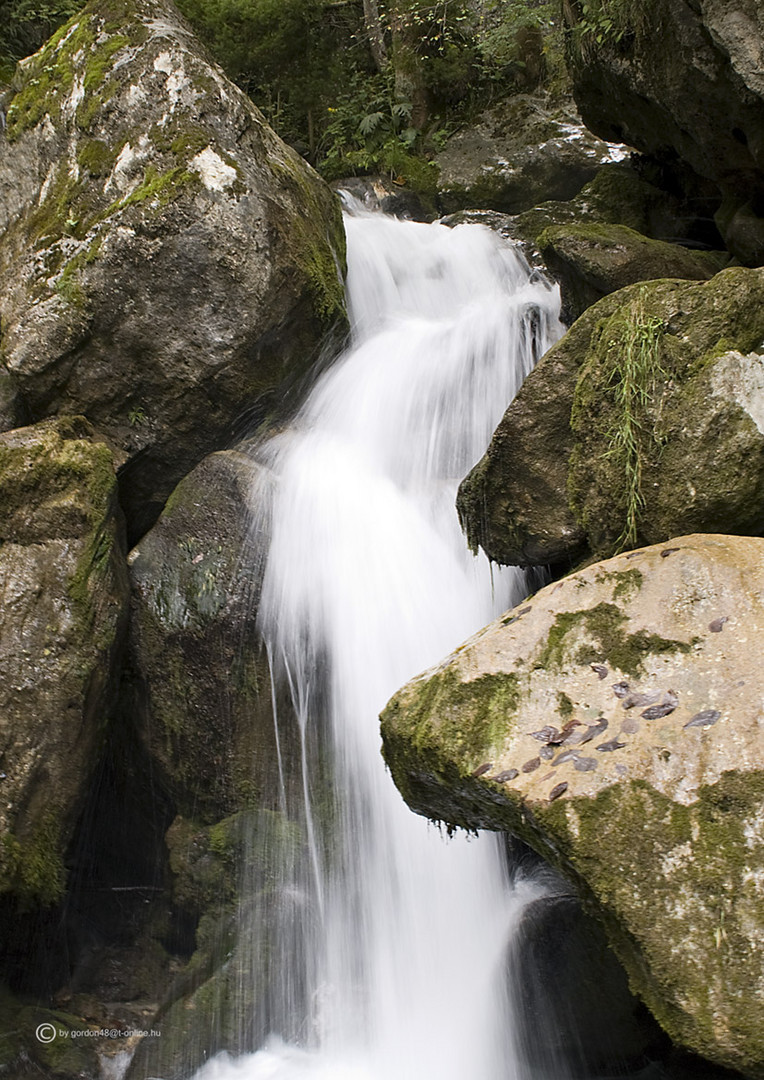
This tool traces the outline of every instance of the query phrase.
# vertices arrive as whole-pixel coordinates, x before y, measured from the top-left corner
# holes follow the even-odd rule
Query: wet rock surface
[[[764,1071],[761,965],[762,793],[760,738],[764,689],[758,659],[764,627],[764,539],[694,534],[592,565],[546,588],[466,642],[452,656],[399,691],[383,713],[384,754],[402,794],[416,811],[452,824],[510,830],[578,881],[603,922],[635,989],[674,1040],[719,1064],[758,1078]],[[538,768],[523,772],[522,763],[539,756],[540,736],[554,754]]]
[[[242,451],[222,451],[205,458],[174,491],[159,521],[129,556],[133,594],[132,649],[138,680],[138,725],[150,755],[180,811],[201,822],[213,822],[270,792],[276,776],[270,677],[256,622],[264,539],[253,525],[250,510],[267,491],[270,476]]]

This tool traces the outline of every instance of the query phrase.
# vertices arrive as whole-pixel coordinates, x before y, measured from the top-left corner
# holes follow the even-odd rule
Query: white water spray
[[[384,769],[377,716],[396,689],[523,596],[525,584],[519,571],[494,569],[467,550],[453,507],[458,483],[482,454],[504,410],[538,357],[560,333],[557,297],[500,238],[481,226],[446,227],[403,223],[383,216],[358,213],[347,218],[352,348],[319,381],[292,428],[267,450],[277,480],[259,619],[275,675],[290,687],[304,754],[301,814],[310,849],[299,891],[303,912],[296,950],[283,940],[278,989],[268,1019],[273,1036],[260,1051],[235,1061],[223,1054],[200,1071],[198,1080],[484,1080],[519,1076],[503,988],[507,939],[523,905],[539,891],[527,881],[510,891],[495,837],[446,839],[407,809]],[[308,748],[324,737],[333,777],[331,805],[318,796]]]

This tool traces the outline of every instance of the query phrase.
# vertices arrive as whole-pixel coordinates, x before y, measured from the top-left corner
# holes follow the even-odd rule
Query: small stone
[[[590,668],[597,674],[599,679],[602,680],[606,678],[609,673],[608,669],[605,665],[596,663],[591,663]]]
[[[554,767],[563,764],[568,761],[575,761],[579,755],[577,750],[566,750],[559,754],[553,762]]]
[[[487,778],[493,781],[500,783],[505,783],[515,779],[519,774],[517,769],[512,768],[512,769],[505,770],[494,776]]]
[[[562,745],[574,740],[575,732],[576,728],[582,726],[580,720],[572,719],[564,726],[560,733],[558,738],[550,740],[552,745]]]
[[[717,722],[721,716],[720,710],[708,709],[695,714],[684,726],[684,728],[697,727],[707,727],[711,726]]]
[[[728,616],[724,616],[715,619],[709,624],[708,628],[711,633],[720,633],[722,630],[725,623],[730,620]]]
[[[565,737],[560,740],[559,745],[565,746],[570,745],[577,745],[580,741],[580,737],[581,733],[577,729],[585,726],[580,721],[576,720],[570,722],[563,731]]]
[[[540,757],[535,758],[531,759],[522,765],[522,772],[527,773],[535,771],[540,765]]]
[[[554,787],[549,794],[549,801],[553,801],[562,795],[568,788],[568,783],[564,781]]]
[[[473,771],[471,775],[475,778],[479,777],[483,775],[491,769],[493,765],[490,761],[482,764]]]
[[[588,757],[579,757],[574,762],[574,768],[578,771],[583,772],[594,771],[598,767],[598,763],[595,759]]]
[[[660,554],[661,554],[661,558],[666,558],[681,549],[674,547],[672,548],[667,548],[662,550]]]
[[[587,726],[583,732],[578,733],[569,740],[570,744],[580,746],[587,743],[601,734],[607,729],[608,724],[603,716],[597,724]]]
[[[635,716],[629,716],[622,722],[621,729],[622,733],[629,734],[636,734],[639,730],[640,726],[639,721]]]
[[[550,745],[543,745],[539,752],[539,755],[542,760],[551,760],[554,756],[555,752],[554,748]]]
[[[644,693],[633,692],[625,696],[621,704],[624,709],[628,709],[650,705],[658,701],[661,696],[661,691],[654,691],[656,692]]]
[[[621,764],[616,764],[615,769],[616,773],[620,776],[626,776],[628,773],[628,766]]]
[[[612,685],[612,690],[617,698],[622,699],[626,697],[629,692],[630,687],[628,682],[623,681]]]
[[[620,742],[615,738],[612,739],[597,746],[595,749],[600,752],[611,752],[626,746],[626,743]]]
[[[532,737],[546,744],[547,744],[560,736],[560,733],[557,728],[550,725],[548,725],[539,730],[530,733]]]
[[[678,702],[674,699],[665,701],[660,704],[652,706],[642,711],[641,716],[648,720],[653,720],[661,718],[670,714],[676,709]]]

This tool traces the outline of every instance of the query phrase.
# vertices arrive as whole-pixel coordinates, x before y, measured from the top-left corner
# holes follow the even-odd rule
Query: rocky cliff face
[[[171,3],[125,0],[107,4],[96,1],[63,27],[39,53],[20,64],[0,156],[0,303],[7,424],[68,412],[82,412],[119,451],[121,493],[133,538],[144,532],[179,479],[206,453],[229,441],[231,426],[245,409],[262,418],[277,388],[305,371],[324,331],[343,311],[344,240],[337,200],[311,169],[268,128],[259,111],[209,60]]]
[[[587,127],[604,139],[619,140],[663,162],[670,169],[682,161],[699,176],[714,182],[723,203],[717,219],[728,246],[747,265],[760,265],[764,259],[764,128],[764,14],[757,0],[668,0],[664,3],[621,3],[622,21],[609,29],[588,28],[580,0],[572,0],[565,5],[569,29],[569,56],[576,100]]]
[[[522,837],[578,881],[605,925],[635,988],[673,1039],[718,1063],[759,1078],[764,1075],[761,946],[763,868],[761,738],[763,687],[758,659],[764,627],[764,539],[707,535],[683,537],[597,564],[549,586],[466,642],[441,664],[404,687],[382,714],[385,756],[401,792],[414,810],[453,825],[508,830]]]

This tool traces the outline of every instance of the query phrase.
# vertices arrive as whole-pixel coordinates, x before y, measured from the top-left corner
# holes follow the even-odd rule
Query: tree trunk
[[[429,117],[429,97],[424,78],[423,62],[416,47],[420,44],[415,22],[412,17],[412,0],[398,0],[391,12],[392,43],[393,47],[392,60],[395,76],[394,91],[397,99],[411,103],[411,125],[420,131],[424,128]]]
[[[377,70],[381,73],[387,69],[388,59],[379,13],[377,0],[363,0],[364,21],[372,57]]]

